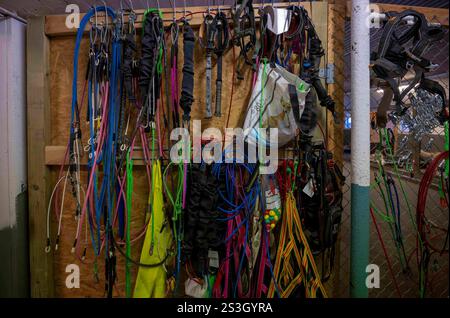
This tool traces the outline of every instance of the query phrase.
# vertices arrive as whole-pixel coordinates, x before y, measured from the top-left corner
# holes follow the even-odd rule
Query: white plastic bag
[[[291,102],[291,97],[289,93],[289,85],[293,85],[296,89],[299,117],[302,115],[305,105],[305,98],[310,89],[308,84],[301,79],[296,75],[277,65],[273,68],[268,64],[260,64],[256,83],[254,87],[248,107],[246,117],[243,128],[246,142],[253,145],[257,145],[258,141],[263,145],[273,147],[280,147],[286,144],[294,138],[297,132],[297,127]],[[278,128],[278,141],[271,144],[268,129],[267,136],[259,133],[259,127],[264,128]],[[264,80],[264,87],[261,86]]]

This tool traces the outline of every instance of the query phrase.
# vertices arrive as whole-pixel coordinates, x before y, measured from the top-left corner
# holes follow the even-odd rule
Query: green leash
[[[416,232],[418,233],[418,230],[416,222],[413,215],[411,206],[406,194],[396,162],[394,158],[392,147],[391,147],[387,133],[387,129],[385,127],[383,130],[387,148],[393,164],[395,175],[399,184],[404,198],[406,202],[407,206],[408,213],[412,224],[413,225]],[[423,245],[423,242],[419,234],[419,240],[420,246],[422,249]],[[380,132],[380,137],[381,135],[381,130]]]
[[[261,84],[261,96],[260,101],[259,120],[259,128],[262,128],[262,117],[264,105],[265,98],[264,93],[265,82],[267,81],[267,76],[266,72],[267,64],[267,60],[265,57],[263,60],[263,70]]]
[[[444,125],[445,135],[445,144],[444,149],[445,151],[449,151],[449,121],[445,121]],[[450,171],[449,163],[449,159],[446,159],[446,161],[445,174],[448,179],[449,176],[449,169]]]
[[[133,186],[133,176],[132,172],[133,168],[133,161],[130,155],[130,149],[126,156],[126,198],[127,202],[126,203],[127,207],[126,232],[126,268],[125,266],[126,272],[125,271],[126,281],[126,297],[129,298],[132,296],[131,277],[131,264],[129,260],[131,257],[131,246],[130,241],[131,221],[132,200]]]

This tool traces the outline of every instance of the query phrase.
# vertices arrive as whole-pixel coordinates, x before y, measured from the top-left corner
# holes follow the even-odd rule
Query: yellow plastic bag
[[[162,180],[160,162],[156,160],[152,167],[152,182],[153,188],[149,198],[152,205],[152,212],[150,221],[146,233],[140,259],[140,263],[145,264],[157,264],[163,262],[167,257],[168,250],[172,241],[172,234],[169,226],[165,219],[162,188]],[[152,267],[139,267],[134,292],[134,298],[162,298],[166,296],[166,272],[164,266],[164,262],[160,265]]]

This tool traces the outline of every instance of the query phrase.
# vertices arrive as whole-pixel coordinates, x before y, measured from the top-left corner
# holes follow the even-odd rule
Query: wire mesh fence
[[[380,286],[369,290],[369,297],[420,297],[418,254],[416,211],[420,182],[427,166],[435,155],[444,151],[445,138],[443,124],[433,120],[435,112],[431,112],[432,107],[440,107],[442,102],[435,96],[425,96],[416,86],[403,101],[410,107],[409,113],[396,123],[389,121],[386,130],[381,131],[374,126],[371,132],[371,204],[374,216],[371,220],[370,229],[370,244],[369,263],[378,265],[380,272]],[[338,279],[335,293],[336,297],[349,297],[350,249],[351,224],[350,219],[350,192],[351,176],[350,157],[351,153],[350,132],[351,125],[350,50],[351,42],[350,25],[351,21],[347,21],[342,27],[345,33],[345,50],[343,68],[346,81],[342,84],[344,91],[344,154],[343,173],[346,177],[346,183],[344,187],[344,210],[342,218],[336,270]],[[428,235],[436,246],[446,249],[448,231],[449,214],[443,195],[445,191],[438,173],[434,178],[427,196],[426,215]],[[428,282],[424,288],[425,297],[448,297],[449,258],[445,252],[435,252],[430,255],[428,270]],[[443,39],[433,44],[429,49],[425,57],[434,63],[436,67],[425,76],[439,83],[448,95],[448,28],[445,26]],[[383,95],[383,89],[375,86],[371,88],[371,110],[374,115]],[[370,40],[371,51],[376,51],[383,31],[381,28],[372,28]],[[406,80],[398,84],[401,90],[407,88],[414,75],[406,75]],[[428,21],[448,26],[448,17],[441,21],[435,16]],[[396,212],[399,216],[398,226],[393,220],[392,212]],[[389,180],[390,189],[386,189],[383,177]]]

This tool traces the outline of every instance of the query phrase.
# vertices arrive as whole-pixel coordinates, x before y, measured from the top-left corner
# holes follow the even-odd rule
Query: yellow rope
[[[278,285],[281,297],[285,298],[290,296],[297,286],[303,283],[305,285],[306,297],[316,297],[318,289],[323,297],[327,297],[326,291],[322,284],[320,276],[316,266],[314,258],[302,229],[301,221],[296,206],[296,201],[291,191],[286,195],[285,212],[282,220],[280,237],[274,267],[274,279]],[[268,292],[268,297],[273,297],[275,292],[275,284],[272,280]],[[292,266],[295,262],[298,266],[299,272],[296,274]],[[291,262],[292,254],[295,259]],[[282,286],[279,285],[282,281]]]

